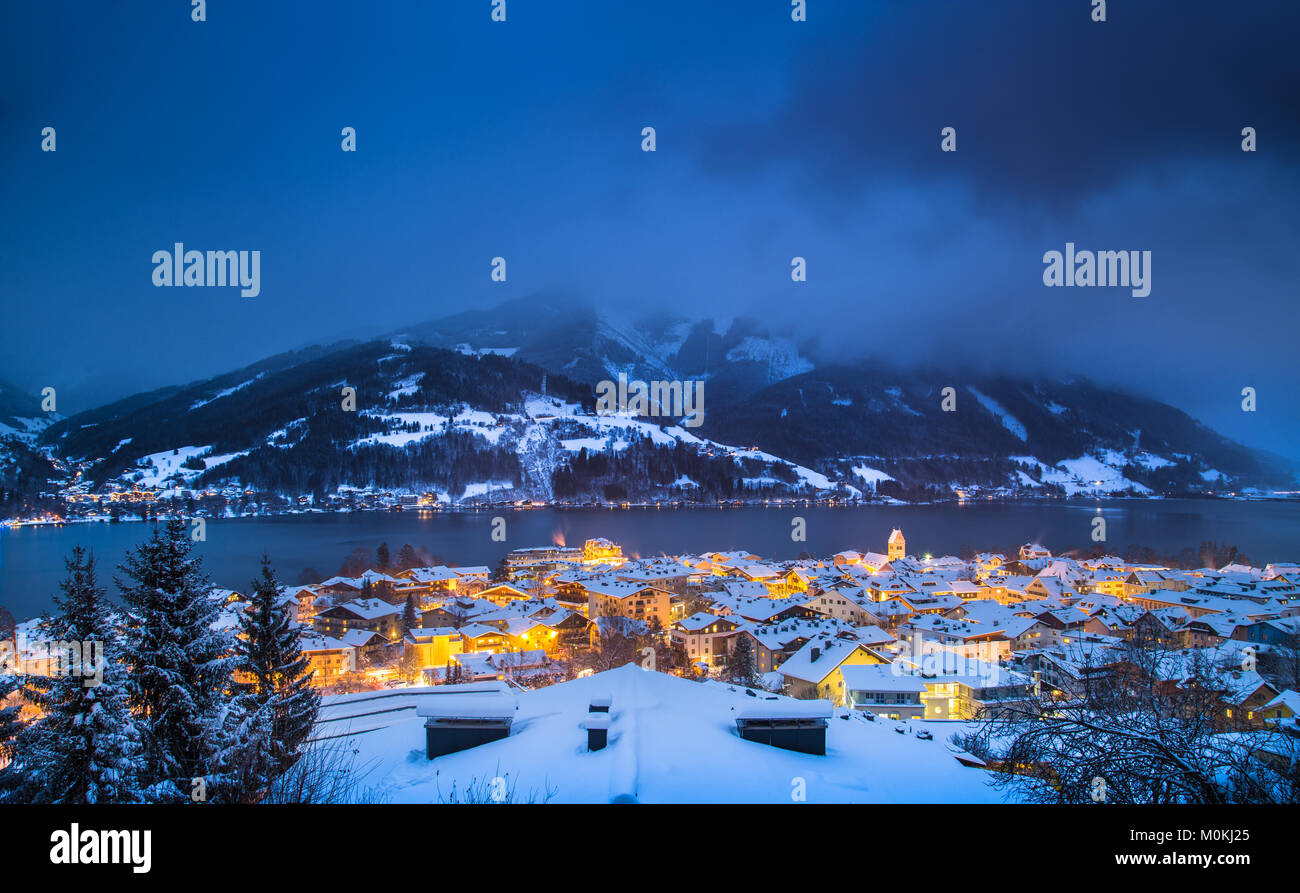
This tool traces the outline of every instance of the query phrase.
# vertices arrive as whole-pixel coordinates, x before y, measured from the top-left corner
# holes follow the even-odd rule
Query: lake
[[[592,536],[606,536],[620,543],[631,557],[744,548],[773,559],[795,558],[804,551],[823,557],[845,549],[884,552],[887,537],[895,525],[904,531],[910,555],[960,554],[963,549],[1007,550],[1032,539],[1057,552],[1091,548],[1092,519],[1100,510],[1107,523],[1107,542],[1118,554],[1133,543],[1170,553],[1211,540],[1237,546],[1256,564],[1300,560],[1300,501],[1148,500],[971,502],[959,504],[842,507],[781,506],[714,509],[531,509],[470,512],[369,512],[208,520],[206,541],[195,546],[215,584],[246,592],[264,551],[269,553],[282,581],[293,583],[304,568],[313,567],[326,578],[337,573],[343,560],[357,547],[373,550],[386,541],[394,558],[406,542],[457,565],[495,565],[509,549],[563,542],[573,546]],[[101,584],[114,596],[113,572],[127,550],[151,535],[152,523],[128,522],[0,529],[0,602],[20,620],[46,610],[63,574],[63,557],[78,543],[93,549],[99,562]],[[791,541],[791,521],[796,515],[806,519],[807,542]],[[506,519],[506,543],[491,541],[492,520],[498,514]]]

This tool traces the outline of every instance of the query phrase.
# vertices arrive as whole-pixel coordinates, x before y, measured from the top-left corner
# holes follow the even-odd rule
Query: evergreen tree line
[[[552,477],[553,494],[558,499],[604,498],[608,500],[659,496],[684,474],[699,486],[676,494],[686,498],[714,501],[755,495],[759,491],[745,487],[743,477],[771,477],[789,484],[797,483],[798,476],[788,465],[768,463],[745,457],[738,462],[730,456],[710,455],[679,444],[659,445],[646,438],[634,442],[618,452],[592,452],[584,448],[572,457],[566,465],[556,469]]]
[[[263,489],[285,493],[331,493],[341,484],[366,485],[391,488],[424,486],[435,487],[458,496],[467,484],[488,480],[506,480],[519,485],[521,478],[518,457],[512,450],[485,446],[482,439],[469,432],[454,431],[397,449],[383,444],[352,446],[347,444],[374,431],[361,432],[349,440],[335,439],[317,430],[314,418],[308,434],[292,448],[263,447],[227,463],[200,477],[201,484],[216,484],[237,480]]]
[[[237,634],[220,623],[221,608],[182,521],[171,521],[158,529],[119,566],[123,610],[112,610],[99,583],[94,555],[78,545],[70,555],[53,614],[41,623],[41,634],[53,643],[77,643],[79,649],[44,676],[0,675],[0,701],[15,691],[38,711],[37,719],[21,723],[13,707],[0,711],[0,750],[9,763],[0,770],[0,803],[256,802],[301,756],[320,706],[293,620],[279,602],[279,584],[267,557],[252,587],[249,607],[238,616]]]

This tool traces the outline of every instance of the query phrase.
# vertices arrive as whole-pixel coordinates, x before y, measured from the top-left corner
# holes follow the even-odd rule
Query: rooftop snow
[[[850,711],[835,710],[849,719],[829,721],[826,756],[809,755],[743,740],[735,729],[736,712],[757,706],[739,689],[698,683],[630,666],[520,694],[510,737],[429,761],[425,759],[423,719],[415,713],[420,690],[373,693],[385,699],[377,706],[363,696],[324,699],[322,734],[343,735],[356,750],[357,782],[388,802],[433,803],[447,797],[453,783],[462,791],[472,782],[487,783],[498,776],[507,778],[524,800],[533,792],[553,791],[552,802],[601,803],[630,796],[644,803],[789,802],[795,779],[805,779],[807,802],[999,802],[1003,797],[987,784],[988,774],[961,766],[943,741],[950,726],[928,723],[936,732],[933,742],[895,734],[884,724],[866,722]],[[585,725],[593,695],[612,695],[608,746],[599,752],[587,753]],[[762,699],[763,707],[791,701]],[[379,714],[379,706],[400,708]]]

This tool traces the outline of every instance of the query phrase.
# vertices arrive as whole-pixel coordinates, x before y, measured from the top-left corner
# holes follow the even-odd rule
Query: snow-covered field
[[[186,483],[201,474],[202,470],[182,467],[185,462],[194,458],[202,459],[207,469],[219,466],[239,456],[246,455],[247,451],[219,455],[215,456],[211,455],[212,446],[186,446],[147,455],[136,461],[136,467],[126,472],[128,476],[140,475],[138,482],[141,486],[162,487],[167,482],[181,481]]]
[[[518,692],[518,709],[509,738],[431,760],[426,759],[423,719],[414,712],[422,697],[456,697],[421,688],[327,698],[316,733],[354,748],[358,784],[383,802],[435,803],[475,783],[487,787],[496,776],[515,788],[517,803],[552,792],[551,803],[605,803],[630,797],[644,803],[797,802],[794,795],[805,790],[807,803],[1002,802],[1003,795],[989,786],[985,772],[960,765],[945,741],[957,728],[946,723],[925,723],[935,734],[930,742],[895,732],[893,721],[869,721],[840,708],[829,721],[825,756],[802,754],[744,740],[736,732],[735,711],[766,702],[724,684],[694,682],[629,666],[529,692]],[[585,725],[592,696],[612,696],[608,747],[588,753]],[[781,697],[780,703],[802,703]]]

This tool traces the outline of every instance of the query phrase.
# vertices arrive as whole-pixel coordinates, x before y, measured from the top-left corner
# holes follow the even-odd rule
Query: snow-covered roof
[[[891,692],[925,692],[927,682],[919,676],[909,672],[899,672],[895,665],[848,665],[841,668],[847,690],[854,691]]]
[[[867,650],[860,642],[825,636],[819,636],[806,643],[777,669],[783,675],[814,683],[820,683],[857,649]]]
[[[630,665],[517,695],[518,707],[509,737],[431,760],[411,758],[412,751],[424,748],[424,720],[413,707],[376,713],[372,697],[325,698],[322,708],[331,734],[354,729],[346,744],[356,750],[357,782],[389,802],[432,803],[446,798],[454,782],[461,790],[473,781],[508,775],[519,799],[542,798],[547,791],[556,803],[607,803],[617,798],[649,803],[790,802],[792,778],[807,778],[810,802],[1001,802],[1005,795],[989,786],[986,772],[964,767],[941,741],[953,726],[936,724],[934,742],[896,734],[884,724],[867,722],[852,711],[837,709],[826,731],[827,754],[818,757],[741,739],[734,724],[737,710],[754,708],[756,699],[724,686],[710,686]],[[587,752],[585,724],[592,695],[611,694],[617,709],[610,714],[609,745],[601,751]],[[424,697],[399,690],[379,694],[385,705],[413,704]],[[787,701],[761,698],[765,706]]]
[[[379,599],[356,599],[333,606],[323,613],[345,610],[363,619],[371,620],[402,613],[402,608]]]

